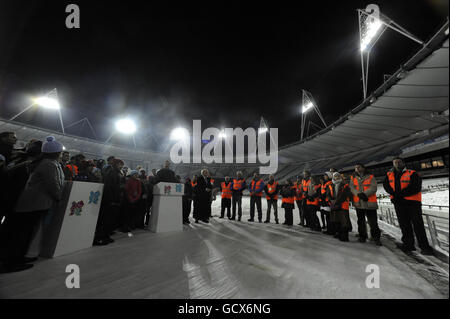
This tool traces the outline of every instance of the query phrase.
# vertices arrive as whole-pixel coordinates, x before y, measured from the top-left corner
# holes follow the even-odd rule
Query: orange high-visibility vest
[[[328,186],[332,184],[332,181],[329,181],[327,182],[321,186],[321,193],[322,195],[326,195]],[[327,198],[326,196],[325,201],[327,201],[328,203],[329,199],[328,196]]]
[[[234,179],[233,182],[233,190],[241,190],[242,187],[244,182],[245,182],[245,179],[238,179],[240,180]]]
[[[267,184],[267,187],[269,194],[272,194],[276,192],[278,186],[278,182],[274,181],[274,183],[272,184]],[[278,195],[276,195],[272,198],[275,200],[278,200]],[[272,199],[268,196],[266,196],[266,199],[268,200]]]
[[[225,182],[223,182],[221,183],[222,191],[222,196],[220,197],[230,199],[232,198],[232,192],[231,187],[232,183],[230,181],[227,186]]]
[[[72,175],[72,177],[74,177],[78,175],[78,168],[77,166],[72,164],[69,164],[65,166],[70,170],[70,171]]]
[[[290,196],[292,197],[283,197],[282,199],[282,203],[293,204],[295,203],[295,199],[294,196]],[[290,188],[295,190],[297,190],[297,188],[295,185]]]
[[[343,210],[349,210],[349,200],[348,198],[342,203],[340,208]],[[332,197],[335,198],[334,191],[335,188],[333,184],[330,184],[329,186],[331,194]],[[346,184],[345,184],[343,189],[346,190],[344,189],[349,186]]]
[[[210,183],[213,187],[214,185],[215,180],[211,178],[210,181]]]
[[[309,180],[305,181],[307,180],[302,180],[302,184],[300,190],[301,188],[302,194],[300,199],[302,199],[306,198],[306,195],[308,191],[308,188],[311,182],[310,178]]]
[[[195,182],[191,181],[191,185],[192,187],[196,187],[197,183],[198,182],[193,183]]]
[[[263,183],[262,179],[260,179],[260,180],[256,182],[253,179],[251,183],[251,188],[254,189],[259,188],[262,183]],[[254,193],[252,194],[256,196],[262,197],[262,191],[257,193],[256,192]]]
[[[313,201],[307,200],[307,205],[312,205],[319,206],[319,199],[320,201],[319,197],[316,197]],[[315,192],[317,192],[318,188],[322,186],[320,184],[318,185],[314,185],[313,187]]]
[[[406,169],[403,173],[400,180],[401,188],[402,190],[408,186],[410,182],[411,178],[411,175],[416,172],[413,170]],[[418,193],[410,196],[404,197],[405,200],[417,201],[421,202],[422,200],[422,194],[423,193],[419,192]],[[387,174],[391,188],[395,191],[395,176],[394,172],[391,171],[387,173]],[[393,197],[391,194],[390,198],[392,199]]]
[[[374,177],[373,175],[369,175],[371,176],[369,178],[364,180],[362,184],[363,184],[363,188],[361,191],[357,181],[356,177],[352,177],[352,180],[351,180],[354,186],[358,192],[363,192],[370,188],[371,182]],[[376,203],[377,201],[376,193],[368,197],[368,202]],[[353,196],[353,202],[356,203],[360,201],[359,197],[357,196]]]

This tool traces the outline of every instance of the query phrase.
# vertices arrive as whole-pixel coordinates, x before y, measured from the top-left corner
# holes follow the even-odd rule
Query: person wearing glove
[[[422,181],[418,173],[413,170],[407,169],[402,158],[397,157],[393,159],[393,168],[387,172],[383,185],[384,189],[390,196],[391,200],[394,205],[399,225],[402,232],[402,244],[397,245],[401,250],[407,253],[415,250],[414,242],[414,234],[416,237],[422,254],[429,255],[434,255],[434,252],[428,241],[422,215]]]
[[[358,223],[359,242],[364,243],[368,239],[366,217],[370,227],[371,236],[378,246],[382,245],[380,240],[381,234],[377,221],[377,211],[378,207],[376,194],[377,190],[377,182],[374,176],[368,173],[364,164],[359,163],[355,165],[355,171],[352,177],[351,175],[349,186],[353,196],[352,203],[356,210]]]

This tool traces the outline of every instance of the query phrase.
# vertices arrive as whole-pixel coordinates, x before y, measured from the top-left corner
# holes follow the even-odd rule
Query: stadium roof
[[[400,154],[402,148],[444,135],[448,133],[449,85],[448,21],[435,36],[366,100],[360,105],[331,125],[303,142],[294,144],[281,148],[279,153],[280,163],[302,165],[312,170],[321,170],[330,167],[344,167],[351,163],[381,159],[389,155]],[[447,116],[439,116],[445,112]]]

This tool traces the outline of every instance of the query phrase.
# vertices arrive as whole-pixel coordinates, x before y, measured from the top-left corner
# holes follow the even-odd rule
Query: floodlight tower
[[[137,129],[137,126],[135,122],[131,119],[126,117],[118,120],[115,123],[115,129],[108,139],[104,143],[108,143],[113,136],[114,136],[116,132],[118,132],[124,135],[131,135],[133,140],[134,146],[136,149],[136,144],[134,135]]]
[[[325,129],[327,125],[325,121],[321,114],[321,113],[311,93],[305,90],[302,90],[302,97],[301,118],[301,141],[303,141],[304,137],[304,133],[306,126],[306,120],[308,113],[312,110],[314,110],[319,117],[322,122],[324,126]]]
[[[62,133],[65,134],[65,130],[62,118],[61,109],[56,88],[54,88],[54,89],[50,91],[43,96],[38,97],[33,99],[33,101],[31,105],[30,105],[26,108],[9,119],[11,121],[15,120],[18,117],[30,109],[34,106],[39,106],[43,108],[54,110],[58,111],[59,115],[60,122],[62,130]]]
[[[370,4],[364,9],[358,9],[359,28],[360,40],[360,48],[362,72],[363,92],[364,99],[367,99],[368,89],[368,79],[370,59],[370,54],[372,49],[383,34],[388,28],[393,30],[414,41],[422,45],[425,43],[413,35],[394,21],[381,13],[378,5],[374,4]]]

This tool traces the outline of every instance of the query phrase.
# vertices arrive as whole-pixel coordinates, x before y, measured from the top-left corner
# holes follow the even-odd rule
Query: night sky
[[[66,125],[86,117],[93,123],[100,140],[106,140],[112,132],[114,120],[119,116],[129,114],[138,121],[137,146],[163,151],[170,131],[177,126],[192,127],[192,119],[202,119],[202,127],[258,127],[261,115],[265,117],[271,127],[279,127],[279,146],[300,140],[300,116],[301,90],[306,89],[313,94],[326,121],[330,124],[362,101],[357,8],[365,8],[371,1],[293,1],[249,2],[245,5],[238,2],[108,1],[0,1],[0,116],[7,119],[31,103],[30,96],[45,93],[56,87],[62,104],[64,121]],[[382,12],[423,40],[427,40],[444,23],[448,13],[448,1],[390,0],[377,2]],[[408,58],[419,49],[419,45],[388,29],[372,52],[369,92],[381,84],[384,74],[392,73]],[[58,129],[58,117],[47,111],[34,109],[16,120],[52,129]],[[79,4],[81,12],[81,29],[67,29],[65,6],[70,3]],[[88,131],[76,126],[66,130],[71,134],[93,137]],[[130,143],[129,139],[116,136],[112,141],[116,143]],[[319,118],[312,118],[315,123],[320,124]]]

